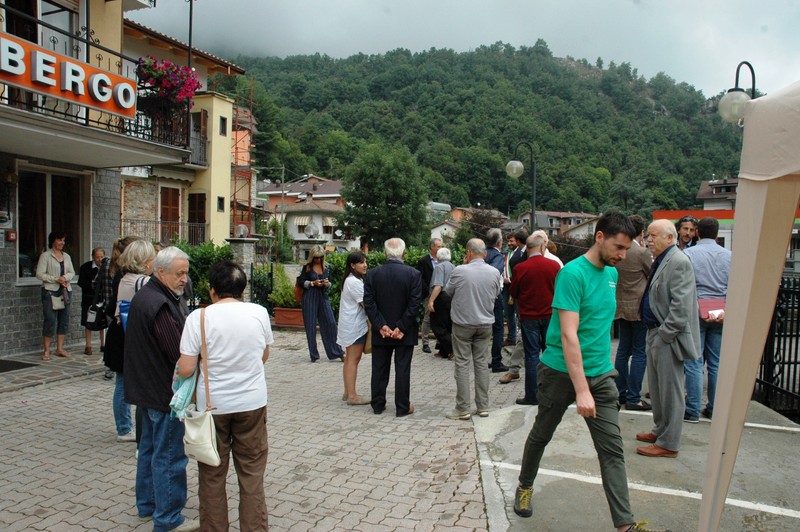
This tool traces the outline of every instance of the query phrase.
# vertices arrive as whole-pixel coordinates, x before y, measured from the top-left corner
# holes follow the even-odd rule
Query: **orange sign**
[[[45,49],[34,44],[0,31],[0,82],[9,85],[65,100],[75,102],[81,105],[128,118],[133,118],[135,114],[137,91],[135,81],[111,73]]]

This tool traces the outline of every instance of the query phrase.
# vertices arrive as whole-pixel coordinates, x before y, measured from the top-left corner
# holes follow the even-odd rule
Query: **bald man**
[[[644,456],[674,458],[678,455],[683,422],[685,417],[684,380],[684,359],[697,360],[700,356],[700,339],[698,309],[694,272],[690,261],[676,244],[678,237],[674,224],[668,220],[661,219],[653,221],[648,228],[647,244],[653,256],[648,285],[642,298],[641,317],[647,328],[647,370],[654,426],[650,432],[637,434],[636,439],[651,445],[637,448],[637,453]]]

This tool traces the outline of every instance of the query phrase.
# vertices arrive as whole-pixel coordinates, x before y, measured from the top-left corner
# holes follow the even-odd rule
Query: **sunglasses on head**
[[[680,219],[679,222],[681,224],[685,222],[690,222],[696,225],[697,225],[698,221],[694,216],[688,215]]]

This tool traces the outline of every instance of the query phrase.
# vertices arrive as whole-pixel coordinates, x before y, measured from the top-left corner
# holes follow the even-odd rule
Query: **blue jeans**
[[[538,391],[537,374],[539,362],[539,356],[545,345],[545,341],[550,318],[538,320],[521,320],[521,331],[524,350],[525,370],[525,400],[530,401],[537,400]]]
[[[187,483],[186,468],[188,461],[183,446],[184,426],[179,419],[170,419],[170,413],[139,406],[142,413],[142,434],[139,450],[136,479],[136,504],[139,517],[153,516],[154,532],[165,532],[181,525],[185,519],[181,514],[187,499]]]
[[[643,321],[630,321],[623,319],[619,319],[619,342],[615,360],[615,368],[618,373],[616,383],[621,403],[636,404],[641,401],[641,389],[647,361],[646,356],[646,344],[647,328]]]
[[[703,367],[707,365],[708,377],[708,400],[707,407],[709,411],[713,413],[715,394],[723,328],[722,323],[710,323],[700,320],[700,334],[702,353],[702,357],[697,360],[686,359],[684,363],[687,395],[686,402],[686,413],[696,416],[700,415],[702,405],[703,385]]]
[[[41,293],[43,312],[43,328],[42,337],[52,337],[58,335],[66,335],[68,331],[69,319],[69,311],[70,305],[69,301],[65,301],[65,308],[60,310],[53,310],[51,296],[58,296],[64,291],[63,288],[52,292],[42,288]]]
[[[507,326],[507,340],[510,342],[516,342],[517,336],[517,318],[516,314],[517,308],[516,300],[514,300],[510,296],[510,285],[504,285],[502,294]],[[513,303],[508,302],[510,298],[513,300]]]
[[[131,407],[124,399],[124,381],[122,373],[116,372],[115,386],[113,395],[112,404],[116,427],[117,435],[121,436],[130,433],[132,428],[131,415]]]

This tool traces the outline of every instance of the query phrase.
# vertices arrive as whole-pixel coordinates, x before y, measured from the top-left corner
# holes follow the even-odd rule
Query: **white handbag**
[[[215,425],[211,412],[213,408],[210,401],[210,394],[208,380],[207,349],[205,336],[204,317],[205,309],[202,309],[200,314],[201,342],[201,356],[203,363],[203,371],[206,399],[206,409],[202,412],[198,411],[194,403],[190,404],[186,411],[184,422],[185,432],[183,440],[185,449],[185,453],[188,457],[210,466],[218,467],[221,463],[218,451]]]

